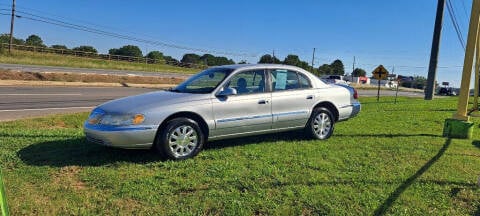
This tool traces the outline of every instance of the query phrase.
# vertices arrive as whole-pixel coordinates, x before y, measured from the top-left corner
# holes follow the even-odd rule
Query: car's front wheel
[[[328,139],[333,133],[334,129],[335,120],[331,111],[326,108],[322,107],[319,107],[314,109],[312,114],[305,128],[307,132],[308,133],[314,138],[322,140],[324,139]]]
[[[187,118],[176,118],[169,121],[165,127],[159,132],[155,141],[155,148],[160,154],[164,159],[179,160],[190,158],[194,157],[202,150],[204,142],[204,135],[202,131],[197,122],[191,119]]]

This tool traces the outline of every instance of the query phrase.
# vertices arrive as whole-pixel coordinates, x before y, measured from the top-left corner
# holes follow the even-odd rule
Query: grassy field
[[[432,101],[410,98],[400,98],[398,104],[392,104],[393,98],[382,98],[378,104],[374,98],[364,98],[362,111],[358,117],[338,124],[334,135],[327,141],[308,140],[300,132],[294,132],[213,142],[194,159],[176,162],[159,160],[156,154],[146,151],[112,149],[87,143],[82,133],[82,121],[87,117],[86,113],[4,123],[0,123],[0,165],[3,171],[10,209],[13,215],[142,215],[146,214],[177,215],[345,215],[480,215],[480,190],[476,183],[480,173],[480,135],[477,123],[472,140],[447,139],[441,136],[444,119],[452,116],[456,106],[456,98],[437,99]]]
[[[25,51],[18,51],[14,50],[11,55],[4,51],[0,56],[0,63],[20,64],[54,66],[88,68],[103,69],[126,70],[139,71],[156,72],[166,72],[190,74],[200,71],[202,69],[194,69],[161,64],[150,64],[119,61],[112,61],[96,59],[83,58],[79,57],[45,53],[37,53]]]

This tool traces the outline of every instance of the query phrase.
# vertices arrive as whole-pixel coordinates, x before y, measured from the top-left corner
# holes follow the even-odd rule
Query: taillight
[[[356,89],[353,89],[354,92],[353,97],[354,99],[358,99],[358,93]]]

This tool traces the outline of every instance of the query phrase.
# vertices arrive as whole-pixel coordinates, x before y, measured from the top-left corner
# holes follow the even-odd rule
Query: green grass
[[[176,162],[159,160],[156,154],[146,151],[112,149],[87,143],[82,133],[82,121],[87,117],[86,113],[0,123],[0,165],[3,171],[8,201],[12,215],[30,214],[35,215],[132,215],[195,215],[202,214],[225,215],[366,215],[379,214],[410,215],[480,215],[480,191],[476,183],[480,173],[480,136],[478,126],[474,129],[474,138],[470,140],[448,139],[441,137],[444,119],[451,117],[455,110],[457,98],[437,99],[433,101],[411,98],[399,98],[399,104],[392,104],[393,98],[382,98],[379,104],[375,98],[364,98],[361,114],[350,121],[338,123],[334,135],[327,141],[308,140],[299,132],[285,133],[213,142],[194,159]]]
[[[86,68],[103,69],[126,70],[138,71],[157,72],[167,72],[187,74],[194,74],[202,69],[198,69],[179,67],[163,64],[150,64],[121,61],[112,61],[86,58],[71,56],[48,53],[37,53],[25,51],[15,51],[10,54],[6,51],[0,54],[0,63],[20,64],[52,66],[73,67]]]

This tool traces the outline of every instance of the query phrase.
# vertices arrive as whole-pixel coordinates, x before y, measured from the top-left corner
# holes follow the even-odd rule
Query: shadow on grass
[[[374,215],[384,215],[387,211],[400,196],[400,195],[414,183],[416,179],[420,177],[424,173],[435,163],[439,160],[451,144],[451,139],[447,139],[445,143],[438,153],[433,157],[425,164],[413,175],[411,176],[400,185],[395,191],[391,193],[389,197],[375,210]]]
[[[425,137],[442,137],[441,135],[433,134],[422,134],[424,133],[418,134],[388,134],[379,133],[375,134],[337,134],[332,136],[341,137],[377,137],[386,138],[405,137],[418,137],[416,136]]]
[[[478,140],[476,140],[472,142],[472,146],[473,145],[478,148],[480,148],[480,141]]]
[[[80,166],[100,166],[117,162],[126,162],[145,163],[159,160],[158,156],[155,152],[148,150],[129,150],[109,148],[90,143],[84,138],[78,138],[74,139],[61,139],[53,141],[49,141],[31,145],[22,149],[17,153],[20,159],[27,164],[38,166],[50,166],[59,167],[75,165]]]
[[[264,142],[287,141],[297,141],[312,140],[301,130],[293,131],[277,133],[268,134],[251,136],[214,141],[208,142],[204,149],[218,149],[231,147],[248,145],[261,143]]]
[[[30,145],[22,149],[17,153],[20,159],[28,165],[61,167],[74,165],[81,166],[100,166],[120,162],[146,163],[150,162],[163,161],[154,150],[143,150],[123,149],[111,148],[91,143],[87,141],[84,137],[78,138],[74,138],[58,137],[59,139],[52,141],[48,141]],[[210,142],[205,145],[205,150],[214,149],[218,149],[246,145],[255,144],[268,141],[281,141],[304,140],[309,139],[301,132],[291,132],[231,139]]]
[[[476,211],[472,214],[475,216],[480,216],[480,205],[478,205]]]

